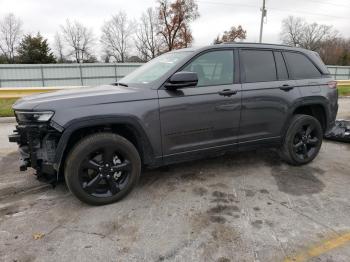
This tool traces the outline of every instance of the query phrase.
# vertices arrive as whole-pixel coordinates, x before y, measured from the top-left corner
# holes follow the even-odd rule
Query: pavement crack
[[[269,198],[270,200],[298,214],[310,220],[318,225],[323,227],[326,228],[331,231],[337,235],[340,235],[336,230],[329,226],[319,221],[318,221],[311,217],[301,212],[296,209],[278,201],[270,197]]]
[[[101,233],[95,232],[91,232],[77,229],[73,229],[68,227],[63,226],[61,227],[72,232],[76,232],[84,234],[91,235],[100,236],[101,238],[105,238],[113,242],[114,242],[113,239],[112,239],[107,235]]]
[[[191,246],[194,242],[194,240],[187,240],[182,244],[174,249],[170,251],[164,255],[160,255],[157,260],[154,261],[158,262],[168,260],[170,260],[174,258],[185,248],[187,248]]]
[[[287,258],[287,251],[285,247],[283,245],[283,243],[282,243],[274,230],[270,228],[270,230],[272,233],[273,237],[276,241],[278,243],[279,247],[282,252],[285,258],[286,256]]]
[[[60,224],[56,226],[47,233],[47,235],[49,235],[58,229],[64,226],[61,224]]]

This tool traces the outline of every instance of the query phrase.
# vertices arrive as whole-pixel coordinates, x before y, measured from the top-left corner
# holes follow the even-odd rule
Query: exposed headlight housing
[[[50,120],[54,114],[54,112],[50,111],[35,112],[19,111],[15,111],[15,114],[18,122],[46,122]]]

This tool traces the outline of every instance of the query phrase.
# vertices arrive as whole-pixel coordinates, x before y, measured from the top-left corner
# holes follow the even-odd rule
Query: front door
[[[195,71],[198,76],[198,83],[196,87],[185,88],[174,91],[163,89],[159,89],[159,98],[163,156],[168,157],[179,155],[186,153],[196,154],[206,149],[218,149],[226,147],[234,147],[237,142],[240,115],[241,95],[241,84],[234,84],[234,54],[233,50],[221,50],[219,51],[209,51],[196,57],[180,71]]]

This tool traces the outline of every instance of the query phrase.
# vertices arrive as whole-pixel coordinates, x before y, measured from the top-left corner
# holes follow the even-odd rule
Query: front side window
[[[274,58],[272,51],[258,50],[241,50],[240,55],[244,70],[245,74],[245,82],[257,82],[276,81],[277,79],[276,72],[276,68]]]
[[[233,63],[233,50],[224,50],[220,51],[216,51],[208,52],[196,58],[181,71],[187,71],[196,72],[198,76],[198,82],[197,87],[206,86],[225,85],[233,83],[233,74],[234,70]]]
[[[321,73],[320,72],[310,60],[304,55],[299,53],[289,52],[285,52],[284,55],[286,59],[289,68],[291,72],[291,77],[294,79],[300,79],[317,78],[321,77]]]

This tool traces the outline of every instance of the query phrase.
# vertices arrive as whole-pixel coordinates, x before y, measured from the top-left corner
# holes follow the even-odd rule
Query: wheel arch
[[[299,114],[303,114],[312,116],[316,118],[320,123],[323,130],[324,131],[326,130],[327,126],[327,120],[326,111],[324,107],[320,104],[312,104],[310,105],[306,105],[300,106],[295,109],[293,113],[293,115]]]
[[[97,132],[110,132],[115,133],[124,137],[134,144],[140,155],[143,164],[152,165],[155,160],[154,150],[148,138],[144,129],[135,117],[131,116],[102,116],[97,117],[89,117],[70,121],[65,125],[65,129],[57,145],[54,167],[58,175],[61,171],[66,157],[69,152],[79,140],[87,135],[96,133]]]
[[[324,133],[329,128],[328,125],[329,120],[328,103],[327,99],[323,97],[314,97],[310,98],[303,98],[297,101],[291,106],[289,110],[287,119],[286,120],[282,132],[283,130],[283,137],[284,136],[288,128],[290,122],[294,115],[299,114],[303,114],[312,116],[316,118],[320,123]]]

